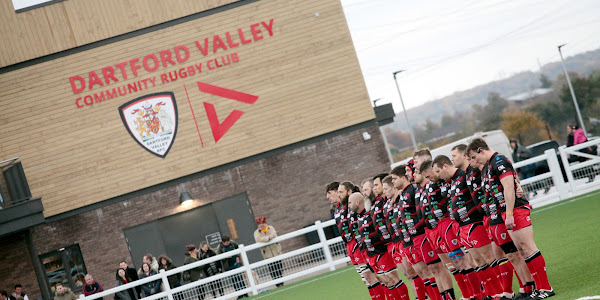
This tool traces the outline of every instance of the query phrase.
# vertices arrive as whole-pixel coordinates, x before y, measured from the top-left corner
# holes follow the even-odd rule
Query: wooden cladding
[[[369,120],[374,117],[342,9],[338,0],[279,1],[261,0],[197,19],[0,75],[0,160],[17,156],[21,159],[34,197],[42,197],[46,216],[51,216],[235,161]],[[158,157],[143,149],[127,130],[120,116],[119,107],[137,98],[156,93],[173,94],[178,112],[176,137],[166,157]],[[186,46],[190,56],[184,60],[184,49],[177,60],[175,46]],[[207,38],[209,51],[202,51],[196,43],[203,44]],[[75,79],[75,89],[69,78],[80,78],[87,82],[83,91],[81,80]],[[164,65],[161,59],[169,54],[160,51],[170,51],[171,58]],[[161,66],[155,70],[152,55],[156,56]],[[251,42],[242,43],[239,32]],[[253,96],[243,101],[241,94]]]
[[[50,4],[22,12],[16,13],[11,0],[0,0],[0,36],[3,40],[0,44],[0,67],[6,66],[98,41],[196,13],[205,11],[235,2],[240,0],[209,0],[197,1],[175,0],[162,1],[158,0],[149,1],[141,0],[126,1],[120,0],[69,0]]]

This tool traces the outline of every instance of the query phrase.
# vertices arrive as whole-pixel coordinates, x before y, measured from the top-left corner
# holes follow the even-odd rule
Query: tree
[[[477,115],[478,122],[478,126],[481,131],[487,131],[499,129],[500,127],[504,110],[508,107],[508,101],[503,98],[497,93],[489,93],[487,99],[487,105],[482,107],[483,106],[475,105],[474,110]]]
[[[501,128],[509,138],[517,139],[521,144],[526,145],[532,144],[544,140],[548,139],[545,128],[545,123],[538,118],[535,114],[524,111],[512,113],[506,113],[502,116],[504,120],[501,123]]]
[[[552,87],[552,83],[549,79],[545,74],[541,74],[540,77],[541,88],[550,88]]]

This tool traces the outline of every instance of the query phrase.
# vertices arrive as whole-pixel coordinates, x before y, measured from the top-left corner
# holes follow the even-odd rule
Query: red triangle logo
[[[227,116],[223,122],[220,123],[213,103],[203,102],[207,116],[213,135],[216,144],[245,112],[238,110],[234,110]],[[201,82],[196,82],[201,93],[202,92],[229,99],[249,104],[254,104],[259,97],[254,95],[252,95],[229,89]]]

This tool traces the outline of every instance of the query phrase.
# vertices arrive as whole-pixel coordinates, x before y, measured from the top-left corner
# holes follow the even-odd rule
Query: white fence
[[[587,192],[600,184],[600,180],[596,180],[596,175],[600,174],[600,157],[597,152],[592,154],[586,153],[594,146],[600,145],[600,139],[590,141],[568,148],[564,146],[559,147],[559,154],[553,149],[548,150],[542,155],[525,160],[514,164],[515,169],[523,174],[527,168],[535,168],[535,175],[521,181],[522,186],[531,203],[538,206],[562,200],[580,194]],[[581,152],[583,148],[585,152]]]
[[[112,299],[114,294],[160,279],[164,288],[162,292],[143,298],[147,300],[161,299],[170,300],[215,299],[231,299],[242,295],[251,294],[256,295],[260,291],[280,283],[293,280],[313,274],[320,271],[334,271],[338,265],[344,265],[351,260],[347,257],[345,244],[339,236],[328,240],[325,235],[324,228],[335,225],[335,220],[329,220],[325,222],[318,221],[313,225],[278,237],[267,243],[256,243],[248,246],[240,245],[238,249],[167,271],[161,270],[159,274],[142,279],[95,294],[86,297],[81,294],[80,299],[91,300],[106,297]],[[176,287],[169,286],[168,277],[237,255],[241,255],[242,267]],[[258,249],[263,246],[283,241],[317,231],[319,239],[318,243],[283,254],[279,256],[250,264],[246,252]],[[283,273],[281,278],[273,278],[271,272],[275,264],[279,264],[281,262]]]
[[[159,274],[120,286],[86,297],[80,295],[81,299],[90,300],[106,297],[112,298],[114,294],[160,279],[165,290],[157,294],[143,298],[147,300],[161,299],[176,300],[186,300],[210,298],[217,299],[229,299],[248,294],[256,295],[261,291],[276,284],[301,278],[322,271],[333,271],[338,265],[344,265],[350,261],[346,254],[345,245],[339,236],[328,240],[323,229],[335,225],[333,219],[325,222],[316,221],[312,226],[280,236],[267,243],[258,243],[247,246],[240,244],[238,249],[168,271],[161,270]],[[600,144],[600,138],[570,148],[560,147],[559,154],[553,149],[548,150],[542,155],[513,164],[517,170],[529,166],[535,166],[538,171],[535,176],[522,180],[521,184],[531,203],[536,207],[583,193],[600,184],[600,180],[594,180],[600,172],[600,157],[580,151]],[[167,277],[231,257],[240,254],[242,267],[176,287],[170,287]],[[268,245],[304,235],[316,231],[319,238],[318,243],[286,253],[282,255],[250,264],[246,252]],[[273,267],[280,262],[283,272],[280,278],[272,278]],[[561,162],[565,172],[561,168]]]

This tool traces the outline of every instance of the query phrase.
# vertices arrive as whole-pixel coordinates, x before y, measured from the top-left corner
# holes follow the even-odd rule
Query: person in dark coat
[[[122,261],[119,266],[121,268],[119,269],[123,269],[127,272],[126,273],[128,279],[129,277],[130,281],[134,281],[139,280],[138,274],[136,270],[134,268],[130,268],[127,263],[128,262]],[[138,295],[142,294],[141,293],[141,288],[140,286],[136,286],[136,288],[135,288]]]
[[[102,286],[97,282],[93,279],[92,275],[86,273],[85,278],[86,284],[82,286],[82,291],[85,296],[89,296],[96,293],[102,292],[103,290]]]
[[[203,259],[207,259],[213,256],[216,256],[216,252],[210,247],[206,241],[202,241],[199,246],[199,250],[198,252],[201,260]],[[222,272],[222,266],[221,261],[217,261],[204,265],[204,271],[208,277],[215,275]],[[224,296],[224,290],[222,281],[220,279],[215,281],[211,282],[210,287],[214,298],[217,298],[217,290],[220,294],[220,296]]]
[[[129,289],[118,292],[114,295],[115,300],[135,300],[139,299],[139,295],[136,290],[137,289],[131,288]],[[116,282],[115,286],[117,287],[131,282],[134,281],[126,275],[126,270],[121,268],[117,270],[116,275]]]
[[[160,288],[161,284],[161,280],[159,278],[158,280],[146,283],[141,285],[142,291],[143,291],[145,296],[147,297],[158,293],[162,290]],[[142,266],[142,273],[139,277],[141,279],[152,276],[157,275],[157,272],[151,268],[150,264],[146,263],[145,262]]]
[[[159,256],[158,260],[159,266],[159,272],[162,268],[163,270],[168,271],[177,268],[169,257],[163,254],[164,255]],[[181,273],[179,273],[172,275],[168,276],[168,281],[171,289],[181,286]]]
[[[238,249],[238,244],[231,240],[229,236],[224,235],[220,244],[219,244],[217,252],[220,254]],[[222,260],[223,268],[224,271],[229,271],[241,267],[241,259],[239,254]],[[235,291],[238,291],[246,288],[242,273],[237,274],[233,275],[230,278],[233,283]],[[243,294],[245,295],[238,296],[238,299],[248,297],[248,294]]]
[[[203,266],[195,268],[185,271],[184,272],[184,280],[189,280],[187,281],[193,282],[205,278],[206,276],[204,273]],[[197,251],[195,245],[190,244],[186,246],[187,251],[185,255],[184,265],[185,265],[199,261],[200,259]],[[198,297],[199,300],[203,300],[206,294],[206,290],[204,286],[199,286],[198,289],[199,296]]]

